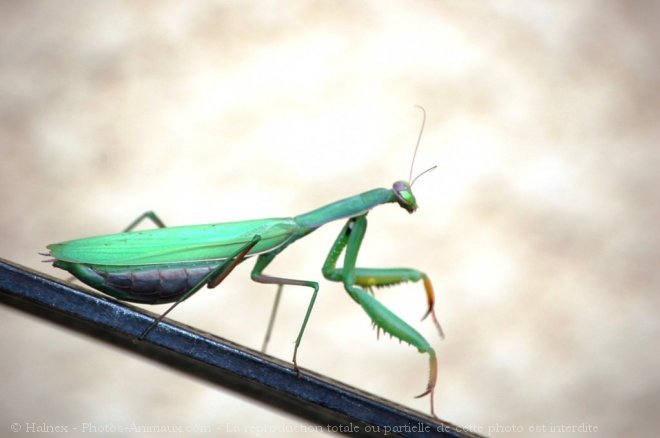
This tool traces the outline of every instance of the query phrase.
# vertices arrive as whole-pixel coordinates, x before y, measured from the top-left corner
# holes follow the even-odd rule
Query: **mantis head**
[[[413,195],[411,187],[418,178],[428,172],[436,168],[438,166],[433,166],[417,175],[413,180],[412,177],[412,173],[417,151],[418,149],[425,123],[426,117],[426,113],[423,107],[416,106],[421,109],[423,116],[422,123],[415,148],[410,168],[410,173],[408,182],[400,180],[395,182],[393,185],[392,190],[396,198],[397,203],[403,208],[411,214],[416,211],[418,205],[415,196]]]
[[[411,184],[405,181],[396,181],[393,185],[392,189],[395,196],[398,204],[407,211],[412,214],[417,208],[417,202],[415,197],[412,192],[411,188]]]

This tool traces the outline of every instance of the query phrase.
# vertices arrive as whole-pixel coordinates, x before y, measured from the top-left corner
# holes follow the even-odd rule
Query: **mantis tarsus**
[[[409,213],[413,213],[418,205],[410,187],[418,177],[436,167],[430,168],[411,180],[414,161],[424,127],[424,117],[415,148],[408,181],[396,181],[391,189],[377,188],[327,205],[294,217],[272,218],[190,226],[168,227],[152,212],[143,213],[121,233],[86,238],[48,245],[54,266],[66,270],[86,284],[120,300],[150,304],[173,303],[169,309],[147,327],[139,338],[144,338],[174,307],[206,285],[211,289],[221,283],[237,265],[250,257],[259,255],[250,277],[257,282],[278,285],[278,295],[264,343],[265,350],[282,285],[308,286],[313,292],[295,343],[293,365],[298,373],[297,352],[319,289],[318,282],[270,276],[263,273],[265,269],[277,255],[290,245],[325,224],[340,219],[348,220],[333,244],[322,267],[325,279],[342,283],[350,296],[369,316],[378,333],[383,331],[429,355],[430,369],[427,388],[419,397],[430,395],[431,412],[434,416],[434,392],[437,376],[437,358],[434,350],[422,335],[383,305],[370,293],[372,288],[412,281],[423,281],[429,307],[422,320],[430,314],[441,337],[442,332],[434,311],[434,293],[430,279],[424,272],[408,268],[363,268],[355,265],[367,224],[366,214],[377,205],[395,202]],[[143,231],[130,231],[145,219],[150,219],[159,228]],[[345,251],[343,266],[337,267],[339,256]]]

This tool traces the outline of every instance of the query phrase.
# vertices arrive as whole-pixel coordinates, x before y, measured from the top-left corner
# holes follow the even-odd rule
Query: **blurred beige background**
[[[421,117],[414,104],[425,106],[429,116],[415,170],[438,164],[438,168],[414,185],[421,209],[412,217],[393,205],[374,210],[359,261],[366,266],[411,266],[427,271],[437,288],[439,315],[448,339],[440,342],[430,321],[418,322],[426,307],[420,284],[384,289],[376,295],[427,336],[439,353],[440,366],[436,408],[441,418],[493,436],[536,436],[538,430],[585,425],[605,436],[648,436],[660,426],[659,296],[660,138],[659,3],[615,1],[381,2],[82,2],[0,2],[0,256],[64,279],[37,254],[49,243],[118,231],[144,210],[155,209],[169,225],[179,225],[298,214],[349,195],[406,178]],[[254,437],[260,427],[271,436],[312,436],[308,433],[288,434],[300,421],[2,306],[0,435],[8,435],[11,423],[106,427],[167,425]],[[341,224],[336,222],[298,242],[275,261],[269,273],[321,281],[321,291],[298,356],[302,366],[427,413],[429,399],[414,399],[427,382],[427,358],[389,338],[377,341],[367,318],[338,285],[323,280],[319,269]],[[171,317],[253,348],[259,349],[275,289],[249,281],[250,261],[239,267],[220,289],[201,292],[174,312]],[[307,289],[287,288],[269,353],[288,360],[309,296]]]

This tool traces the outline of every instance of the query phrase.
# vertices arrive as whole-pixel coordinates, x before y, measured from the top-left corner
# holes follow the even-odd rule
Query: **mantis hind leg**
[[[164,223],[156,213],[152,211],[146,211],[138,217],[125,228],[124,228],[122,232],[128,232],[132,230],[136,227],[143,221],[147,219],[151,220],[158,228],[166,228],[166,225]]]
[[[252,240],[242,247],[235,253],[229,257],[206,275],[179,298],[162,314],[152,322],[138,338],[138,340],[144,339],[164,318],[168,314],[178,305],[187,299],[207,284],[209,288],[213,288],[220,284],[232,271],[235,267],[243,261],[249,252],[261,239],[260,235],[255,235]]]
[[[433,291],[430,281],[424,273],[413,269],[384,269],[356,268],[357,257],[367,226],[366,214],[349,220],[338,236],[329,253],[323,268],[323,275],[330,280],[342,282],[346,291],[363,309],[367,313],[378,332],[381,330],[388,334],[417,348],[420,353],[427,353],[429,357],[430,368],[427,389],[417,398],[430,394],[431,412],[435,417],[434,406],[434,390],[437,378],[437,360],[435,352],[426,339],[413,328],[382,304],[372,295],[363,289],[400,283],[406,281],[417,281],[422,279],[426,288],[429,305],[429,309],[424,317],[431,313],[441,336],[442,332],[433,310],[434,298]],[[336,268],[337,260],[345,248],[344,268]]]

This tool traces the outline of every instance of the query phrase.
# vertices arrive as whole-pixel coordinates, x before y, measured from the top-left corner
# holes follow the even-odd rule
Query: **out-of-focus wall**
[[[429,115],[414,170],[439,165],[414,185],[421,208],[412,217],[393,205],[374,210],[359,261],[366,266],[411,266],[427,271],[436,286],[438,311],[448,339],[440,342],[430,322],[418,322],[425,309],[424,291],[416,284],[378,290],[377,297],[420,330],[438,350],[440,367],[436,404],[440,417],[488,435],[530,435],[536,431],[586,427],[608,436],[647,436],[659,427],[660,361],[657,351],[660,278],[660,144],[660,38],[656,30],[660,12],[657,2],[576,2],[570,1],[422,2],[43,2],[1,2],[0,8],[0,256],[65,279],[38,256],[48,243],[118,231],[145,209],[157,210],[168,224],[179,225],[297,214],[361,191],[406,179],[421,117],[414,105],[422,105]],[[0,434],[8,435],[11,423],[65,425],[76,430],[167,425],[250,437],[261,431],[271,436],[311,436],[300,430],[300,422],[15,311],[0,306],[0,380],[2,384]],[[427,413],[429,400],[412,398],[426,387],[427,359],[408,346],[375,336],[368,319],[338,285],[321,279],[320,267],[341,223],[317,231],[278,257],[270,273],[320,281],[322,289],[299,353],[300,365]],[[250,282],[248,261],[216,290],[201,292],[173,313],[171,317],[254,348],[261,346],[274,289]],[[269,353],[288,360],[310,295],[306,289],[287,288]]]

